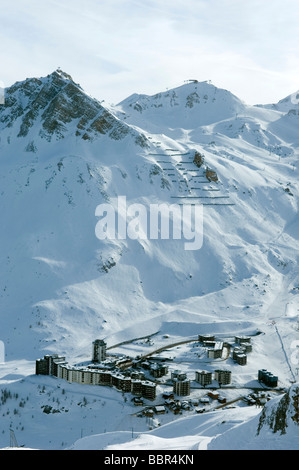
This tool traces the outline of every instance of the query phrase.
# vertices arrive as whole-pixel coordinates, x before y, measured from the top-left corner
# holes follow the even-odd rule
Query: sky
[[[92,0],[0,0],[0,52],[1,62],[0,85],[9,86],[28,77],[39,77],[48,75],[59,67],[66,72],[91,95],[110,104],[116,104],[134,93],[155,94],[184,84],[185,80],[196,79],[200,81],[211,80],[215,86],[227,89],[249,104],[263,104],[276,102],[299,89],[299,0]]]

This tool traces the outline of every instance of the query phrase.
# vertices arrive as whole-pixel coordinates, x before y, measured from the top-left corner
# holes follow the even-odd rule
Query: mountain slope
[[[290,387],[282,397],[278,397],[268,402],[261,412],[254,418],[246,423],[237,426],[230,431],[212,440],[208,447],[209,450],[218,449],[263,450],[298,450],[298,444],[299,430],[298,407],[299,390],[298,383]]]
[[[277,397],[266,404],[262,411],[258,410],[254,407],[220,410],[199,415],[179,418],[176,422],[159,427],[146,433],[141,433],[138,437],[133,439],[128,433],[110,433],[102,435],[89,436],[75,442],[71,449],[77,450],[94,449],[103,449],[111,451],[118,450],[153,450],[157,449],[168,450],[258,450],[298,450],[299,425],[298,420],[298,384],[294,384],[282,397]]]
[[[193,83],[153,98],[140,98],[143,108],[142,114],[150,114],[156,125],[170,129],[169,134],[151,134],[137,119],[131,126],[126,115],[121,119],[89,96],[65,73],[57,71],[43,79],[30,79],[18,83],[6,91],[6,105],[1,111],[1,218],[7,222],[1,234],[2,258],[1,301],[7,327],[4,336],[5,341],[12,344],[10,355],[16,346],[12,333],[14,328],[27,331],[30,339],[23,347],[33,359],[32,345],[76,353],[78,335],[83,352],[88,349],[93,335],[108,335],[139,320],[141,310],[151,317],[162,314],[182,301],[189,311],[189,298],[197,299],[199,313],[202,305],[219,315],[218,297],[235,288],[238,299],[235,305],[230,301],[222,306],[231,316],[248,315],[248,304],[253,318],[259,314],[274,317],[281,315],[279,303],[269,314],[269,305],[277,295],[277,286],[281,286],[283,300],[297,283],[298,238],[296,234],[298,190],[295,183],[299,171],[293,165],[296,160],[293,147],[286,143],[285,159],[280,162],[277,153],[268,153],[268,147],[256,142],[256,129],[249,124],[253,114],[262,126],[269,112],[248,107],[232,95],[207,83],[201,84]],[[184,203],[204,203],[204,239],[202,249],[188,252],[184,249],[184,240],[125,240],[99,241],[95,236],[95,209],[99,203],[110,201],[119,195],[126,195],[128,203],[140,201],[147,207],[153,202]],[[190,139],[172,139],[169,119],[181,119],[183,124],[192,122],[196,132],[186,129]],[[247,135],[227,132],[224,123],[230,130],[230,122],[239,126],[240,117],[233,114],[241,110]],[[193,161],[197,151],[203,156],[203,164],[198,167]],[[206,170],[215,170],[217,181],[207,180]],[[36,328],[47,342],[42,344],[35,334]],[[223,121],[199,127],[200,123],[214,122],[217,118]],[[105,126],[97,126],[104,114]],[[199,103],[193,93],[198,89]],[[276,113],[267,121],[273,123]],[[292,312],[297,312],[296,300]]]

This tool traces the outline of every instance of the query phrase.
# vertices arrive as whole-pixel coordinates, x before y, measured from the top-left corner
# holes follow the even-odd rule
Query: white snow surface
[[[203,333],[211,333],[228,339],[240,334],[253,335],[253,350],[245,367],[237,366],[230,358],[227,365],[232,371],[234,388],[225,390],[228,400],[237,398],[257,386],[257,370],[264,367],[279,377],[280,394],[271,396],[275,402],[298,378],[297,359],[299,300],[298,134],[299,118],[294,94],[276,105],[249,106],[234,95],[207,82],[194,82],[154,96],[133,95],[115,107],[105,108],[90,97],[66,75],[59,72],[60,80],[57,85],[54,75],[20,82],[6,92],[6,106],[0,113],[0,215],[2,223],[0,234],[0,338],[5,344],[5,363],[0,365],[0,392],[10,393],[0,404],[1,421],[0,446],[6,448],[9,442],[9,429],[13,427],[18,440],[25,448],[52,449],[189,449],[298,448],[298,424],[282,435],[269,431],[256,435],[261,409],[237,402],[234,406],[198,415],[194,409],[179,416],[167,413],[149,425],[147,418],[139,418],[129,398],[114,389],[66,383],[54,378],[34,375],[36,359],[50,353],[64,354],[70,364],[90,361],[92,340],[102,337],[110,348],[124,341],[133,341],[115,348],[110,352],[132,356]],[[97,205],[114,200],[118,196],[126,196],[128,204],[138,202],[148,207],[153,203],[202,202],[215,205],[204,205],[203,246],[199,250],[185,251],[184,240],[98,240],[95,235]],[[172,367],[184,369],[193,380],[195,370],[214,366],[202,362],[190,345],[170,352],[175,360]],[[100,132],[91,127],[94,119],[105,111],[107,122]],[[204,156],[204,165],[199,169],[192,163],[195,150]],[[217,172],[218,182],[207,181],[204,177],[205,167]],[[47,111],[57,120],[53,134],[46,122]],[[55,92],[56,102],[53,97],[45,104],[42,99],[44,89]],[[75,106],[79,96],[86,113],[83,121]],[[24,135],[19,135],[24,116],[30,124]],[[60,411],[48,414],[41,408],[48,404]],[[152,335],[152,346],[136,338]],[[193,389],[191,397],[203,396],[204,389]],[[158,385],[158,405],[164,387]],[[70,82],[72,94],[67,94],[65,88]]]
[[[111,451],[116,450],[224,450],[298,450],[298,427],[289,416],[287,423],[287,432],[278,431],[273,433],[267,424],[258,429],[262,412],[254,407],[238,408],[213,411],[201,415],[179,418],[175,422],[164,425],[146,433],[141,433],[135,438],[128,432],[109,433],[81,439],[74,443],[72,450],[102,449]],[[265,415],[271,418],[272,413],[280,402],[282,398],[274,398],[264,408]],[[298,385],[291,388],[298,398]]]

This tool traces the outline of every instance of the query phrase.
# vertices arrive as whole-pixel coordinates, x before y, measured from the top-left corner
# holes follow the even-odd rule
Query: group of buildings
[[[92,364],[85,366],[71,366],[66,362],[65,357],[55,354],[36,360],[36,375],[48,375],[63,379],[71,383],[111,386],[123,392],[129,392],[138,397],[152,400],[156,399],[156,385],[155,380],[168,374],[168,366],[164,363],[152,361],[139,362],[126,359],[117,361],[110,366],[107,362],[107,346],[104,340],[96,339],[92,344]],[[224,347],[227,348],[228,357],[233,346],[232,357],[238,364],[245,365],[247,361],[247,355],[252,349],[250,337],[236,336],[234,345],[216,340],[213,335],[199,335],[198,339],[208,350],[208,357],[214,359],[222,357]],[[211,385],[214,379],[220,386],[231,384],[231,371],[224,368],[214,370],[214,372],[203,370],[196,371],[194,381],[205,387]],[[174,370],[171,374],[171,382],[173,386],[173,394],[179,396],[189,396],[191,389],[191,381],[185,372]],[[258,380],[268,386],[277,387],[278,378],[262,368],[258,373]],[[153,380],[146,378],[144,372],[140,370],[140,366],[152,376]],[[134,366],[129,370],[127,363]]]
[[[198,371],[195,372],[195,381],[203,386],[211,385],[213,380],[218,381],[219,386],[225,385],[229,385],[231,382],[231,371],[226,369],[218,369],[213,372],[204,370]],[[186,373],[176,370],[171,373],[171,378],[173,386],[173,393],[178,396],[186,396],[190,395],[191,387],[191,380],[187,378]]]
[[[208,358],[213,359],[217,359],[222,357],[224,345],[224,342],[220,341],[216,341],[215,337],[214,335],[210,335],[206,334],[208,335],[199,335],[198,338],[199,342],[202,343],[203,346],[207,348],[207,354]]]
[[[93,385],[101,385],[114,387],[119,390],[125,392],[130,392],[136,395],[152,400],[156,399],[156,384],[153,382],[148,380],[144,380],[142,373],[137,372],[132,372],[128,375],[121,374],[120,372],[94,366],[89,366],[85,368],[71,366],[66,362],[64,358],[57,355],[47,355],[43,358],[36,361],[36,375],[50,375],[67,381],[70,383],[75,383]]]
[[[251,352],[252,350],[251,338],[247,336],[236,336],[235,339],[235,343],[237,344],[233,349],[232,356],[233,360],[239,364],[240,365],[246,365],[247,363],[247,353]]]
[[[145,380],[142,372],[136,371],[132,371],[125,374],[121,373],[118,369],[112,370],[100,364],[104,362],[106,358],[106,343],[102,340],[96,340],[93,342],[92,361],[95,364],[84,367],[75,367],[70,365],[66,362],[65,358],[56,354],[52,355],[47,355],[40,359],[36,360],[36,375],[50,375],[67,381],[71,383],[111,386],[123,392],[130,392],[135,395],[151,400],[156,399],[156,384],[149,380]]]
[[[63,379],[71,383],[111,386],[123,392],[129,392],[138,397],[142,397],[151,400],[156,399],[156,383],[152,380],[145,379],[145,373],[139,370],[128,370],[124,371],[118,368],[114,368],[110,369],[105,363],[106,357],[106,343],[102,340],[97,339],[93,342],[92,349],[92,364],[85,367],[76,367],[68,364],[65,357],[56,354],[50,355],[45,355],[43,358],[36,360],[36,375],[48,375]],[[173,387],[173,394],[179,396],[186,396],[190,395],[191,387],[191,380],[187,378],[187,374],[178,370],[171,371],[171,380]],[[154,379],[159,378],[168,374],[168,366],[163,363],[152,362],[143,363],[143,367],[148,370],[150,374]],[[195,381],[205,386],[211,384],[213,377],[212,372],[204,371],[196,371],[195,377]],[[221,384],[229,384],[231,381],[231,372],[226,370],[219,370],[214,371],[214,378]]]
[[[229,357],[232,348],[232,359],[240,365],[247,365],[247,353],[252,351],[251,338],[247,336],[235,336],[235,346],[229,343],[216,340],[214,335],[207,335],[199,335],[198,338],[199,341],[203,346],[207,348],[207,355],[209,359],[218,359],[223,358],[223,352],[225,347],[227,351],[226,357]]]
[[[226,369],[216,369],[213,374],[212,372],[204,370],[195,372],[195,381],[205,387],[206,386],[211,384],[213,380],[213,377],[219,384],[219,386],[225,385],[229,385],[231,382],[231,371]]]

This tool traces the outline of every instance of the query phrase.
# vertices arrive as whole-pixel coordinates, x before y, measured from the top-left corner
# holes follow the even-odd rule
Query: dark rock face
[[[37,133],[38,137],[45,139],[50,142],[54,138],[58,140],[63,138],[70,132],[84,140],[92,140],[96,137],[107,134],[112,140],[120,140],[131,134],[135,139],[137,146],[141,140],[144,146],[144,136],[140,137],[134,129],[122,122],[96,100],[87,95],[78,84],[76,84],[70,76],[60,70],[58,70],[44,78],[38,79],[34,78],[19,82],[6,90],[6,97],[4,106],[0,109],[0,129],[17,127],[17,137],[28,137],[35,125],[35,138]]]
[[[270,408],[266,406],[263,410],[260,417],[258,427],[257,434],[260,434],[261,430],[266,426],[270,428],[274,433],[286,434],[287,430],[291,423],[296,423],[294,424],[299,425],[299,384],[293,386],[285,393],[276,406]]]
[[[218,181],[218,177],[215,171],[208,168],[207,168],[205,172],[206,177],[211,183],[211,181],[215,182]]]
[[[193,163],[199,168],[203,165],[204,161],[204,156],[197,151],[196,151],[194,156]]]

